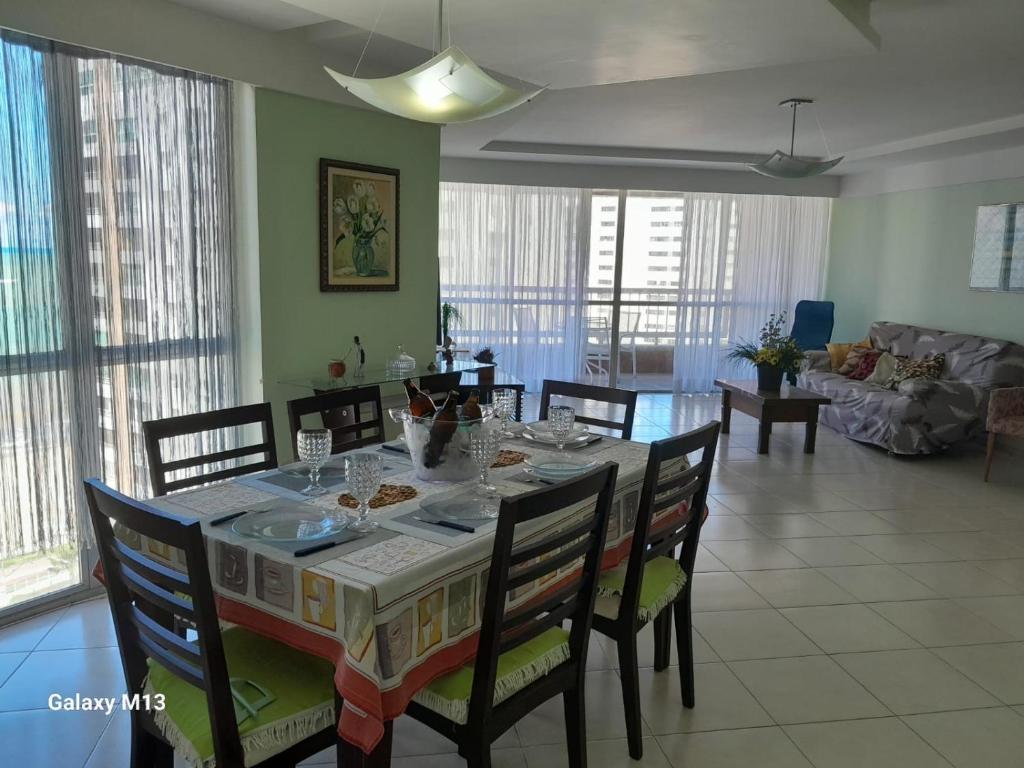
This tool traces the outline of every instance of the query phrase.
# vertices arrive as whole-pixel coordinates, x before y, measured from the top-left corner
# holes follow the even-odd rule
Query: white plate
[[[240,517],[232,522],[232,531],[243,536],[277,542],[296,542],[315,541],[337,534],[347,526],[346,519],[337,519],[316,510],[281,509],[283,510],[254,511]]]
[[[534,433],[529,430],[525,430],[522,435],[523,439],[543,445],[553,447],[557,446],[557,442],[550,434],[546,435],[539,435]],[[565,446],[568,449],[579,448],[587,445],[591,438],[590,433],[584,433],[566,441]]]
[[[528,458],[524,462],[526,466],[538,472],[550,474],[576,474],[590,470],[597,466],[597,461],[583,462],[579,462],[567,460],[556,460],[552,459],[536,461]]]
[[[541,437],[553,437],[551,429],[547,420],[543,420],[526,424],[525,430]],[[587,425],[580,423],[574,423],[571,435],[574,438],[588,433],[588,429]]]

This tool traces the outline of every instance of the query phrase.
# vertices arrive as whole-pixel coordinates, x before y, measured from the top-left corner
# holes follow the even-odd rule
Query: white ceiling
[[[551,84],[551,89],[528,105],[497,118],[443,129],[442,150],[450,157],[671,165],[722,165],[721,153],[762,154],[788,143],[789,113],[775,104],[790,96],[812,97],[832,153],[849,156],[835,171],[847,173],[899,162],[946,157],[1020,143],[1024,119],[1024,0],[874,0],[870,6],[870,28],[852,23],[838,8],[856,11],[866,0],[467,0],[447,0],[452,39],[472,57],[504,80]],[[435,36],[436,2],[423,0],[173,0],[179,3],[303,40],[322,51],[325,64],[350,73],[366,42],[369,28],[377,27],[358,73],[369,76],[392,74],[428,57]],[[801,111],[797,140],[798,154],[825,155],[812,111]],[[876,49],[872,27],[882,42]]]

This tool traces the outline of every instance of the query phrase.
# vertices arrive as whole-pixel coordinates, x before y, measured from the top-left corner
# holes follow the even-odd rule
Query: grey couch
[[[903,381],[896,391],[831,373],[828,352],[809,352],[808,362],[798,378],[798,386],[832,398],[832,405],[821,410],[820,422],[852,439],[877,445],[897,454],[923,454],[937,452],[956,442],[970,438],[984,431],[989,392],[992,388],[1024,385],[1024,347],[1012,342],[887,322],[876,322],[871,327],[869,335],[874,348],[913,359],[943,353],[946,360],[941,380],[911,379]]]

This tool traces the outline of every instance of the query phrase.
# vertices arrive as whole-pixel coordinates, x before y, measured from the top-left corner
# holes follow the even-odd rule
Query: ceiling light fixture
[[[528,101],[544,90],[524,91],[508,87],[487,74],[460,49],[452,44],[449,28],[447,49],[440,51],[444,25],[443,0],[438,1],[437,53],[433,58],[410,70],[393,76],[380,78],[357,78],[355,74],[376,28],[375,23],[352,76],[347,76],[325,66],[327,73],[344,88],[361,100],[384,111],[412,120],[440,124],[469,122],[494,116],[515,108]]]
[[[827,160],[814,160],[796,157],[794,153],[797,109],[803,104],[814,104],[814,99],[792,98],[780,102],[778,106],[792,106],[791,144],[789,154],[778,149],[766,159],[748,166],[752,170],[765,176],[782,179],[798,179],[819,175],[833,168],[842,160],[843,156]],[[831,154],[819,121],[818,125],[827,154]]]

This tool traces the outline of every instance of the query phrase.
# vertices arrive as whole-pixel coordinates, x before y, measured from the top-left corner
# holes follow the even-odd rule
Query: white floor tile
[[[701,573],[694,575],[691,598],[693,612],[708,611],[756,609],[770,607],[763,597],[753,590],[739,575],[729,572]]]
[[[922,600],[914,601],[874,603],[871,607],[923,645],[932,647],[1009,641],[1013,639],[1010,635],[980,618],[975,614],[950,600]]]
[[[934,649],[937,655],[994,695],[1004,703],[1018,705],[1024,704],[1024,643],[1007,643],[972,646],[963,646]]]
[[[1012,595],[1008,596],[998,596],[959,598],[956,602],[1010,635],[1016,640],[1024,640],[1024,595]]]
[[[642,739],[643,757],[638,761],[632,760],[629,755],[626,739],[602,740],[588,742],[587,754],[588,768],[619,768],[624,765],[633,768],[669,768],[670,764],[654,736]],[[524,749],[527,768],[569,768],[568,757],[565,745],[541,745]],[[588,734],[588,738],[599,738],[601,734]]]
[[[833,537],[834,538],[811,538],[784,540],[779,541],[783,546],[808,564],[816,567],[825,566],[862,565],[881,563],[880,559],[870,552],[859,546],[853,539]]]
[[[776,727],[659,736],[658,739],[673,768],[736,768],[740,766],[756,766],[760,768],[813,768],[810,764],[781,729]]]
[[[980,687],[928,650],[917,649],[834,655],[835,660],[894,713],[900,715],[949,710],[997,706],[1000,702]]]
[[[667,734],[736,729],[773,725],[770,717],[724,663],[695,664],[694,681],[696,706],[690,710],[682,706],[678,669],[672,666],[661,672],[645,669],[641,670],[639,680],[643,718],[655,734]]]
[[[949,763],[913,731],[898,719],[890,718],[855,720],[786,726],[785,731],[805,755],[809,757],[817,768],[922,768],[949,768]]]
[[[918,643],[865,605],[853,604],[781,609],[781,613],[792,623],[828,654],[911,648],[919,647]]]
[[[782,568],[798,568],[805,567],[806,563],[779,543],[766,540],[755,540],[753,541],[728,541],[708,542],[702,545],[706,548],[730,569],[735,571],[748,570],[758,570]]]
[[[810,513],[812,518],[826,525],[841,534],[853,536],[878,534],[901,533],[899,528],[871,512],[860,510],[848,510]]]
[[[901,600],[912,600],[936,597],[936,592],[891,565],[877,565],[828,567],[817,569],[861,601],[870,602]]]
[[[903,564],[897,567],[913,578],[923,583],[940,595],[947,597],[988,596],[1012,594],[1018,591],[1012,586],[969,562],[941,562],[933,563]]]
[[[741,578],[776,608],[802,606],[829,605],[856,602],[856,598],[844,590],[826,576],[814,569],[798,569],[763,571],[747,571],[737,573]]]
[[[913,729],[943,755],[957,768],[1021,768],[1021,757],[1024,753],[1024,718],[1008,708],[1000,708],[916,715],[904,718],[904,722]]]
[[[778,724],[787,724],[885,716],[891,713],[837,664],[826,656],[808,656],[804,657],[733,662],[729,666],[737,676]]]
[[[859,536],[855,538],[856,543],[874,554],[886,562],[896,564],[905,563],[953,561],[959,557],[924,540],[921,535],[911,534],[897,534],[895,535],[879,535]]]
[[[746,659],[760,659],[817,654],[822,651],[781,615],[777,610],[763,610],[729,611],[702,613],[693,615],[693,624],[721,659],[727,661]]]

